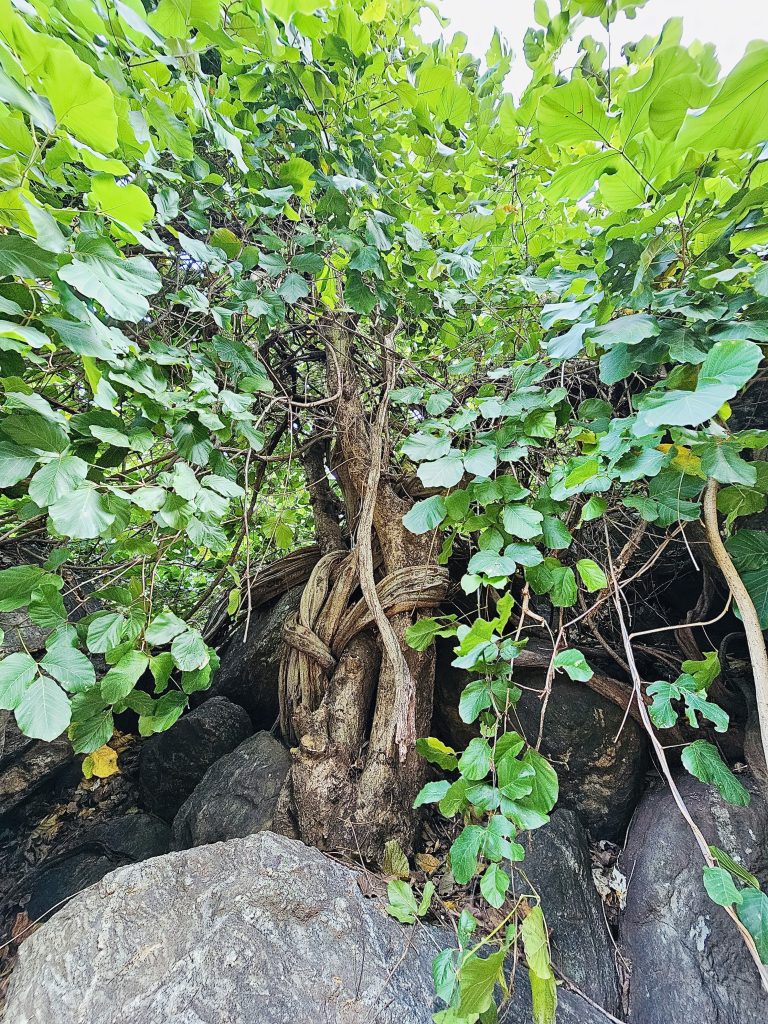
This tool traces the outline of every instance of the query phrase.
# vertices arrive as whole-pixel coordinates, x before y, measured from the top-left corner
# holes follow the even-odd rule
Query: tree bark
[[[386,426],[387,403],[395,372],[391,334],[382,344],[385,386],[374,422],[370,424],[362,402],[360,380],[352,361],[348,339],[337,330],[328,343],[335,350],[327,365],[342,377],[329,382],[329,393],[340,393],[334,408],[335,445],[331,462],[344,494],[347,523],[354,539],[351,555],[330,555],[308,587],[298,621],[287,628],[298,654],[286,654],[282,665],[281,716],[284,730],[295,741],[292,769],[281,801],[280,824],[318,848],[344,851],[372,863],[380,860],[386,841],[395,838],[406,851],[413,848],[417,821],[412,804],[425,779],[425,764],[415,751],[414,738],[427,733],[431,717],[434,683],[434,651],[417,652],[409,648],[404,637],[417,609],[422,614],[433,611],[419,594],[404,600],[392,600],[384,581],[419,581],[418,567],[434,565],[432,536],[413,536],[401,522],[411,503],[397,495],[388,481],[389,445]],[[361,594],[367,608],[366,620],[373,624],[344,643],[343,650],[334,650],[334,637],[344,614]],[[331,547],[335,532],[322,520],[318,542]],[[444,574],[435,564],[434,579],[442,581]],[[323,517],[329,507],[327,500],[321,504]]]

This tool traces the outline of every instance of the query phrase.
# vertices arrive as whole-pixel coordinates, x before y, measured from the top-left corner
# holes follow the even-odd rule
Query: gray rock
[[[619,1010],[619,995],[613,947],[604,916],[600,898],[592,880],[589,850],[583,826],[575,812],[565,809],[557,809],[546,826],[526,834],[522,841],[526,849],[525,861],[519,866],[541,896],[550,936],[552,959],[556,967],[588,996],[614,1015]],[[521,893],[531,891],[515,869],[515,886]]]
[[[210,767],[201,781],[180,809],[173,823],[174,848],[180,849],[244,837],[270,828],[280,792],[291,763],[289,751],[267,732],[258,732]]]
[[[669,790],[658,787],[648,792],[634,818],[620,866],[629,880],[627,907],[620,924],[620,938],[633,964],[630,991],[630,1021],[634,1024],[668,1024],[673,1021],[709,1021],[719,1024],[749,1024],[768,1019],[768,999],[762,989],[753,963],[728,915],[708,898],[702,884],[702,858],[691,832],[676,807]],[[765,890],[768,879],[768,802],[754,790],[749,808],[735,807],[722,801],[715,791],[687,776],[679,779],[679,788],[693,818],[710,844],[717,845],[759,878]]]
[[[40,865],[17,888],[16,895],[30,895],[26,909],[31,919],[38,920],[47,915],[69,897],[98,881],[117,867],[167,853],[170,843],[170,829],[166,823],[151,815],[137,813],[86,826],[79,831],[76,842]]]
[[[357,874],[298,842],[263,832],[255,836],[173,854],[119,869],[79,896],[22,944],[8,995],[7,1020],[17,1024],[124,1024],[338,1024],[431,1024],[433,1000],[430,964],[441,943],[427,927],[405,928],[386,914],[380,900],[363,897]]]
[[[6,726],[6,762],[0,769],[0,816],[12,811],[41,788],[56,778],[61,772],[74,763],[72,747],[65,735],[51,742],[27,741],[18,731],[10,719]]]
[[[556,677],[547,707],[541,751],[552,763],[558,775],[560,786],[560,805],[577,810],[593,836],[613,840],[621,838],[641,794],[648,763],[647,740],[640,726],[630,717],[622,724],[624,715],[621,709],[583,684]],[[452,666],[452,641],[437,645],[436,687],[432,733],[438,738],[459,749],[463,749],[477,732],[476,728],[463,722],[458,713],[460,694],[471,678],[469,674]],[[513,712],[512,722],[531,743],[538,737],[541,702],[536,693],[527,688]],[[528,688],[543,690],[546,668],[523,664],[522,658],[515,678]]]
[[[245,634],[245,624],[241,625],[221,653],[221,663],[208,693],[212,696],[221,695],[242,706],[249,714],[256,729],[272,729],[279,715],[278,681],[283,625],[288,615],[298,609],[303,587],[296,587],[286,593],[269,609],[255,612],[250,619],[247,638]]]
[[[155,735],[146,740],[141,751],[138,780],[141,800],[144,807],[165,820],[170,821],[212,764],[239,745],[252,731],[250,719],[244,709],[221,697],[208,701],[178,721],[166,732]]]

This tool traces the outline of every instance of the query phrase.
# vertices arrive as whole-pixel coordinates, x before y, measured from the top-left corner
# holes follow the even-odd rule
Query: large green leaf
[[[587,78],[575,78],[566,84],[546,91],[539,103],[537,115],[542,139],[548,144],[557,144],[561,145],[593,140],[608,143],[614,126]]]
[[[49,514],[56,529],[60,534],[76,539],[88,539],[97,537],[107,532],[115,519],[115,515],[110,510],[105,497],[94,484],[83,482],[78,488],[63,495],[49,507]]]
[[[36,678],[38,673],[37,665],[33,658],[27,653],[18,652],[9,655],[0,661],[0,709],[7,710],[14,710],[21,700],[26,691]]]
[[[149,307],[146,297],[157,292],[161,284],[160,277],[151,262],[144,256],[123,257],[106,238],[90,238],[80,235],[78,239],[74,260],[60,269],[59,276],[78,290],[81,294],[99,301],[108,315],[120,320],[125,320],[137,323],[147,314]]]
[[[5,273],[28,279],[43,278],[50,278],[51,274],[57,269],[56,255],[43,249],[31,240],[16,234],[0,234],[0,265]]]
[[[754,46],[734,68],[726,78],[714,98],[704,110],[689,114],[675,143],[682,148],[691,147],[704,153],[721,148],[745,150],[765,139],[764,123],[768,117],[768,44],[762,43]]]
[[[45,676],[40,676],[25,692],[15,711],[16,721],[21,732],[32,738],[50,741],[56,738],[68,727],[71,717],[71,709],[69,699],[53,680]]]
[[[105,81],[97,76],[91,68],[76,56],[70,47],[60,42],[54,47],[45,41],[46,53],[40,69],[43,90],[51,104],[57,123],[70,131],[74,136],[100,152],[109,153],[116,149],[118,124],[113,91]]]

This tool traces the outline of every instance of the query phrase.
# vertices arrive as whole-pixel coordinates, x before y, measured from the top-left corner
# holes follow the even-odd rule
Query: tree
[[[46,537],[44,562],[0,572],[0,611],[27,607],[33,621],[52,631],[39,662],[25,653],[0,661],[0,701],[28,735],[51,739],[68,728],[75,750],[90,753],[111,737],[114,713],[131,709],[144,735],[170,727],[194,693],[209,686],[218,659],[205,618],[224,593],[228,616],[249,615],[253,568],[276,549],[320,548],[296,620],[288,626],[281,682],[281,729],[295,747],[283,808],[285,826],[318,845],[380,858],[385,841],[410,846],[417,820],[412,805],[426,775],[420,752],[460,778],[420,794],[468,826],[457,837],[455,877],[471,877],[481,864],[484,895],[496,905],[517,832],[544,822],[558,792],[551,768],[514,734],[508,718],[516,691],[514,661],[533,622],[551,629],[548,687],[557,670],[589,683],[594,672],[578,645],[590,634],[631,682],[640,715],[656,739],[683,714],[692,726],[728,727],[710,692],[720,669],[688,631],[688,658],[674,678],[647,686],[624,621],[621,596],[685,528],[705,517],[713,573],[723,570],[747,627],[764,747],[768,746],[766,533],[748,519],[765,509],[767,432],[752,399],[764,385],[766,44],[756,43],[723,80],[712,47],[682,47],[680,20],[626,48],[619,61],[587,35],[574,68],[560,75],[556,60],[564,43],[599,15],[604,26],[640,5],[562,0],[554,16],[540,2],[524,44],[532,80],[517,105],[502,87],[512,59],[496,36],[484,64],[464,52],[464,39],[425,45],[417,35],[419,6],[406,0],[247,0],[234,4],[65,2],[39,13],[5,4],[0,38],[0,519],[7,539]],[[463,755],[428,740],[436,635],[456,636],[458,665],[474,674],[460,712],[483,736]],[[732,773],[705,738],[686,747],[682,763],[735,799],[743,797]],[[460,584],[479,612],[464,621],[442,616],[448,564],[465,560]],[[442,989],[456,1013],[485,1013],[472,996]],[[101,609],[80,618],[63,599],[93,593]],[[537,975],[541,1001],[555,988],[545,964]],[[496,975],[485,977],[481,1001],[490,1005]],[[90,655],[103,655],[108,666],[98,681]],[[669,655],[645,666],[669,675]],[[540,947],[541,927],[527,924],[528,940]],[[644,568],[623,578],[642,547]]]

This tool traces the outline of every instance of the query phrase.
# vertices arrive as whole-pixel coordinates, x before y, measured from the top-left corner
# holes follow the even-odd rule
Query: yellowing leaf
[[[107,745],[104,745],[86,757],[83,762],[82,768],[84,777],[89,778],[95,776],[99,778],[108,778],[119,771],[117,764],[118,757],[117,752]]]

